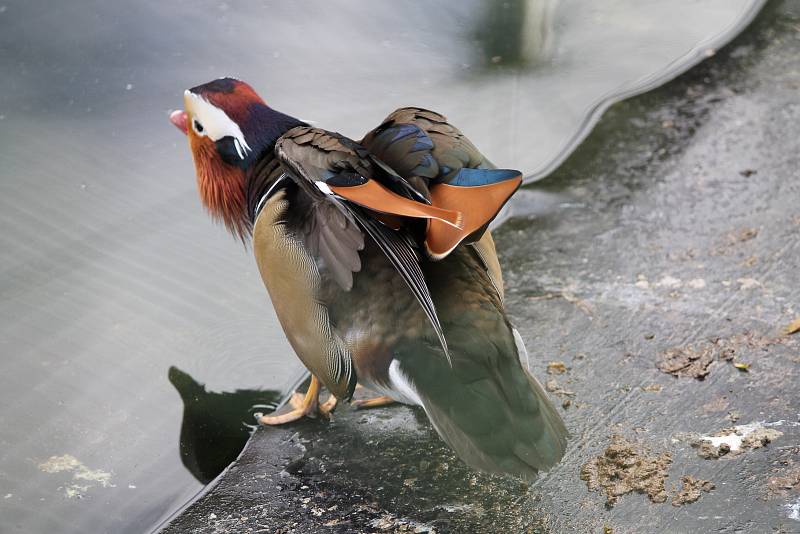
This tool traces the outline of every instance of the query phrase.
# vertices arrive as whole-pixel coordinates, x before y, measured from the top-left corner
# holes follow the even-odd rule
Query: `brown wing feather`
[[[412,193],[419,197],[407,182],[384,164],[374,159],[370,153],[359,144],[338,134],[314,128],[300,127],[289,131],[276,142],[275,154],[290,171],[296,182],[313,202],[327,204],[339,209],[371,237],[404,280],[426,314],[438,337],[444,352],[448,356],[447,346],[416,250],[406,228],[395,230],[378,221],[375,212],[416,217],[437,217],[454,226],[461,226],[461,213],[443,210],[401,195],[398,191]],[[353,266],[360,269],[361,263],[347,262],[348,256],[339,255],[340,245],[347,253],[353,250],[342,243],[343,238],[336,234],[337,223],[324,216],[322,224],[318,220],[308,224],[309,231],[318,233],[319,256],[334,258],[335,262],[328,267],[333,277],[346,289],[351,289]],[[366,193],[353,198],[353,193]],[[308,241],[316,244],[316,236]],[[360,206],[366,207],[375,211],[363,210]]]
[[[364,236],[357,224],[351,220],[334,205],[324,200],[315,200],[308,199],[305,207],[309,212],[302,226],[302,237],[305,244],[312,256],[319,257],[322,261],[321,270],[328,272],[344,290],[350,290],[353,283],[353,273],[360,271],[361,263],[359,252],[364,248]],[[303,209],[302,205],[297,209]]]
[[[312,255],[322,259],[321,268],[329,273],[343,289],[350,290],[353,283],[353,274],[361,269],[360,251],[364,248],[364,235],[356,222],[338,206],[321,196],[312,184],[298,180],[298,185],[309,194],[302,197],[295,209],[309,212],[302,227],[303,239]],[[347,145],[323,130],[299,126],[289,131],[280,140],[280,160],[298,174],[315,178],[321,169],[350,168],[365,172],[369,170],[355,148]]]
[[[364,137],[362,144],[382,160],[407,179],[416,174],[428,179],[446,182],[453,177],[463,168],[494,168],[494,166],[459,129],[449,123],[446,117],[433,111],[415,107],[405,107],[397,110],[387,116],[379,127],[371,131]],[[412,151],[413,139],[397,143],[390,143],[385,139],[380,139],[379,133],[390,126],[403,124],[415,125],[428,135],[433,145],[430,151],[433,161],[429,167],[422,169],[419,166],[424,154]]]
[[[452,125],[444,115],[433,111],[415,107],[404,107],[396,110],[385,118],[381,125],[367,133],[361,143],[388,165],[395,169],[398,173],[428,198],[431,198],[430,187],[432,182],[449,182],[462,168],[496,168],[459,129]],[[489,232],[485,231],[482,238],[471,244],[487,269],[501,299],[503,295],[503,283],[494,243]],[[392,128],[396,129],[404,125],[412,125],[420,129],[429,138],[431,146],[428,150],[415,150],[416,137],[412,135],[400,136],[382,135]]]

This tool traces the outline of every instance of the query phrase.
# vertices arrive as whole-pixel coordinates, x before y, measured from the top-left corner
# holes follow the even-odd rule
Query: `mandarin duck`
[[[372,405],[388,399],[422,407],[441,438],[469,465],[482,471],[507,473],[528,478],[560,461],[566,447],[567,429],[541,386],[520,361],[527,357],[522,340],[505,314],[503,278],[488,225],[523,181],[518,171],[495,168],[462,133],[438,113],[414,107],[397,109],[358,142],[337,133],[317,128],[269,107],[248,84],[234,78],[221,78],[184,91],[184,110],[173,111],[169,120],[189,137],[200,197],[209,213],[243,241],[252,237],[252,249],[264,283],[289,343],[312,375],[307,394],[295,398],[289,414],[261,416],[261,424],[283,424],[317,411],[326,414],[338,400],[350,400],[358,383],[382,394]],[[328,402],[318,403],[321,385],[332,394]]]

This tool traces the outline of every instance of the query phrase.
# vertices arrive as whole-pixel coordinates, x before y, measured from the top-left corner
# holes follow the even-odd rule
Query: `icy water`
[[[0,532],[144,532],[184,503],[236,455],[247,436],[253,405],[274,405],[302,372],[280,330],[249,253],[206,218],[196,196],[190,156],[184,139],[166,120],[169,111],[180,105],[183,88],[229,73],[250,81],[275,108],[356,137],[398,106],[415,104],[444,112],[499,164],[518,167],[534,177],[550,169],[588,131],[605,102],[661,82],[703,56],[748,20],[761,2],[725,0],[662,2],[619,1],[593,5],[582,2],[315,2],[311,4],[223,2],[49,3],[0,1],[0,445]]]

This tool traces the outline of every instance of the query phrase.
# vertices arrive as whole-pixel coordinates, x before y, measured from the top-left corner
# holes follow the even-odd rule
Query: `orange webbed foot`
[[[308,389],[305,395],[295,392],[289,401],[292,410],[283,414],[277,415],[263,415],[258,418],[258,423],[265,425],[279,425],[299,420],[305,417],[312,417],[318,414],[328,419],[338,403],[335,396],[331,395],[329,399],[321,404],[319,401],[319,396],[321,388],[321,383],[313,374]]]

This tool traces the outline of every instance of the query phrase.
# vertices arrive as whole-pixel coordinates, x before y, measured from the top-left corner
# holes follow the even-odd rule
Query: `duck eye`
[[[202,134],[204,132],[204,128],[200,122],[195,119],[194,121],[193,119],[193,126],[195,130],[198,134]]]

